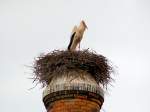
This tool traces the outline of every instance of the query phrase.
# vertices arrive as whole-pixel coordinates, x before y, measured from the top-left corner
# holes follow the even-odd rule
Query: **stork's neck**
[[[79,31],[84,32],[86,28],[83,24],[80,24],[78,28]]]

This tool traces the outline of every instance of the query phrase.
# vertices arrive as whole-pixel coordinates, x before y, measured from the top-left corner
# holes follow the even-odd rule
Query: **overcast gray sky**
[[[150,112],[150,0],[0,0],[0,112],[46,112],[42,102],[42,90],[39,86],[34,89],[29,91],[28,89],[34,86],[31,80],[27,79],[31,76],[32,71],[23,65],[32,65],[34,58],[43,52],[48,52],[57,49],[66,49],[70,38],[70,33],[74,25],[79,23],[81,19],[85,20],[89,28],[86,32],[82,41],[81,46],[82,49],[89,48],[94,50],[110,59],[117,68],[119,75],[114,76],[117,82],[113,83],[114,87],[110,87],[107,94],[105,96],[105,102],[103,106],[103,111],[108,112]]]

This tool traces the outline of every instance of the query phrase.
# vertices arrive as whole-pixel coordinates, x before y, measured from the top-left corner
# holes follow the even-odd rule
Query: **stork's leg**
[[[80,49],[80,41],[79,43],[79,51]]]

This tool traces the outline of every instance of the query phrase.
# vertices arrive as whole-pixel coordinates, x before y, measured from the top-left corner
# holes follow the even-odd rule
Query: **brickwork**
[[[45,106],[47,110],[47,112],[99,112],[104,101],[104,93],[103,89],[99,86],[91,75],[91,74],[88,73],[80,70],[81,71],[71,71],[67,74],[63,74],[56,76],[58,77],[53,78],[51,83],[47,86],[43,92],[43,101]],[[80,76],[79,74],[80,72]]]
[[[104,101],[104,99],[101,95],[87,91],[77,90],[62,90],[64,91],[59,91],[52,93],[51,93],[44,97],[43,101],[45,106],[47,110],[52,107],[53,107],[53,106],[57,101],[66,100],[68,101],[67,99],[73,99],[69,101],[71,101],[73,101],[77,99],[80,99],[84,101],[85,100],[92,102],[93,102],[99,105],[99,107],[101,107]]]
[[[44,97],[51,93],[64,90],[79,90],[88,91],[101,95],[103,97],[104,96],[103,91],[100,86],[96,85],[94,85],[83,83],[70,83],[72,84],[68,83],[64,83],[64,84],[51,85],[47,86],[47,87],[43,92],[43,97]]]
[[[100,107],[99,106],[96,102],[90,101],[86,99],[81,99],[77,98],[75,99],[66,99],[60,100],[53,102],[53,104],[49,107],[48,112],[98,112],[100,111]]]

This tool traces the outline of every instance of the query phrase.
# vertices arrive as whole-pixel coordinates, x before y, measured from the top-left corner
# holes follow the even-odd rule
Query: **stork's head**
[[[88,29],[87,25],[85,23],[83,19],[81,22],[81,24],[87,29]]]

